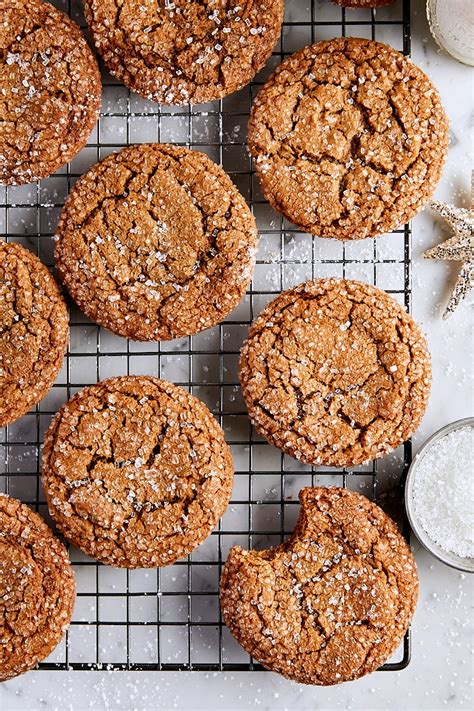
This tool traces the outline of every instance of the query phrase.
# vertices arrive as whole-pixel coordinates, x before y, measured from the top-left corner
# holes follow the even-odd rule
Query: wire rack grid
[[[102,566],[70,547],[77,583],[77,599],[72,623],[63,641],[40,669],[93,669],[242,671],[261,669],[232,638],[219,617],[218,584],[221,566],[232,544],[260,548],[278,544],[292,529],[298,514],[298,490],[307,485],[339,485],[358,490],[379,501],[402,521],[400,475],[411,459],[410,442],[384,461],[350,470],[311,469],[266,444],[250,427],[238,383],[238,353],[253,317],[280,291],[311,277],[338,276],[360,279],[384,288],[410,310],[411,279],[409,226],[377,240],[349,243],[314,238],[299,231],[274,212],[263,199],[246,148],[246,126],[251,102],[263,81],[284,57],[309,43],[345,34],[383,40],[408,55],[410,51],[409,0],[382,9],[346,11],[325,0],[290,0],[287,8],[281,41],[265,69],[250,86],[225,100],[204,106],[171,108],[144,101],[103,72],[104,92],[101,116],[87,146],[69,165],[36,185],[0,188],[0,234],[33,250],[53,271],[52,239],[63,203],[74,181],[98,160],[128,144],[152,141],[179,143],[205,152],[224,167],[247,199],[257,219],[260,235],[260,248],[252,285],[242,303],[222,324],[203,333],[177,341],[152,344],[126,341],[89,322],[70,301],[70,344],[62,372],[52,390],[32,412],[0,432],[0,489],[37,509],[49,520],[39,477],[43,435],[57,409],[78,389],[108,376],[124,374],[152,374],[182,385],[206,402],[221,423],[233,452],[236,472],[232,503],[214,533],[186,559],[160,571],[122,570]],[[410,641],[408,633],[399,651],[382,670],[400,670],[410,662]],[[85,27],[78,0],[53,0],[55,4]]]

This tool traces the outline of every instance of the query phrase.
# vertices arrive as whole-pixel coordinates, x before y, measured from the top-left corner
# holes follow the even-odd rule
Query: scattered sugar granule
[[[430,538],[443,549],[463,557],[474,558],[474,511],[473,496],[474,478],[473,463],[474,441],[474,428],[467,426],[452,431],[431,445],[422,456],[414,473],[413,488],[413,500],[414,510],[421,525]]]

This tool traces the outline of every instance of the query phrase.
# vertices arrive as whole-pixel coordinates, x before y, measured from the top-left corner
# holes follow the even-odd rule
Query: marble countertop
[[[422,550],[415,539],[413,544],[420,575],[420,599],[413,626],[412,662],[406,670],[396,673],[376,673],[359,681],[327,689],[306,687],[289,682],[271,673],[210,674],[196,673],[33,672],[1,685],[0,708],[4,711],[51,709],[81,711],[85,709],[193,709],[282,709],[386,709],[407,711],[472,708],[472,606],[474,578],[446,567]],[[429,211],[424,211],[413,223],[413,314],[427,333],[433,358],[434,384],[429,409],[415,440],[415,449],[434,431],[446,423],[473,414],[473,369],[467,357],[472,351],[472,310],[466,303],[448,322],[443,322],[440,315],[456,276],[457,264],[423,261],[420,256],[424,249],[437,243],[443,228]],[[422,0],[412,0],[412,57],[434,80],[440,90],[451,120],[452,139],[447,166],[436,194],[438,198],[467,206],[470,199],[470,173],[473,162],[469,132],[473,124],[472,69],[458,63],[440,51],[429,34]]]

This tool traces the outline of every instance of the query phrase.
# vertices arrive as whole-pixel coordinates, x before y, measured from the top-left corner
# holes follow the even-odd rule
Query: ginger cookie
[[[156,144],[131,146],[93,166],[75,185],[64,207],[58,228],[55,255],[59,274],[75,301],[92,320],[122,336],[141,341],[166,340],[194,334],[220,322],[241,300],[251,279],[256,252],[257,236],[255,221],[245,201],[224,171],[204,154],[176,146]]]
[[[0,493],[0,681],[4,681],[26,672],[48,656],[58,644],[72,616],[75,596],[75,586],[74,577],[66,550],[39,515],[20,502]]]
[[[424,206],[436,187],[447,155],[448,139],[448,121],[440,102],[439,94],[426,75],[407,58],[389,46],[371,40],[352,38],[340,38],[306,47],[283,62],[261,90],[254,103],[249,123],[249,146],[265,197],[276,210],[302,229],[317,236],[351,240],[372,237],[387,232],[408,221]]]
[[[35,255],[18,244],[0,242],[0,428],[21,417],[42,399],[52,386],[61,369],[68,342],[68,311],[57,284],[49,271]]]
[[[101,81],[97,62],[78,26],[64,13],[43,0],[0,0],[0,119],[0,182],[13,185],[33,182],[49,176],[75,156],[86,143],[99,115],[101,99]]]
[[[360,494],[338,488],[305,488],[300,493],[301,510],[296,527],[289,539],[276,548],[260,551],[244,550],[237,545],[231,549],[221,577],[220,594],[222,616],[231,633],[252,657],[269,669],[302,684],[331,685],[356,679],[374,671],[387,661],[400,644],[413,616],[417,600],[418,584],[415,561],[407,544],[393,521],[376,505]]]
[[[176,0],[172,2],[165,0],[124,0],[118,4],[115,0],[84,0],[85,13],[96,47],[113,75],[134,91],[148,99],[170,105],[206,103],[226,96],[246,86],[269,58],[281,32],[285,0],[246,0],[245,4],[237,0]]]
[[[233,480],[232,458],[221,428],[204,404],[181,387],[151,377],[128,376],[108,379],[79,392],[59,411],[45,436],[42,479],[50,512],[63,534],[86,554],[106,564],[130,568],[150,568],[168,565],[187,555],[209,535],[226,509],[230,499]]]
[[[381,457],[407,440],[418,426],[427,406],[431,381],[430,357],[424,337],[414,321],[394,299],[375,287],[356,281],[337,279],[322,279],[304,283],[281,294],[266,307],[253,323],[241,353],[240,374],[242,388],[250,418],[257,431],[276,447],[308,464],[341,467],[354,466]]]

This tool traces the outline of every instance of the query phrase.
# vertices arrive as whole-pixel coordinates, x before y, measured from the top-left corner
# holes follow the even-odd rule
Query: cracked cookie
[[[242,298],[251,279],[256,252],[257,236],[255,221],[243,197],[223,170],[202,153],[171,145],[148,144],[129,147],[95,165],[76,183],[65,204],[58,228],[55,255],[59,274],[75,301],[92,320],[122,336],[140,341],[173,339],[190,335],[211,327],[223,320]]]
[[[4,681],[26,672],[48,656],[58,644],[72,616],[75,594],[74,577],[66,550],[39,515],[20,502],[0,493],[0,681]]]
[[[209,535],[223,514],[230,500],[233,478],[232,457],[221,428],[204,404],[181,387],[152,377],[128,376],[109,379],[80,391],[59,411],[45,436],[42,475],[42,480],[51,514],[66,538],[88,555],[106,564],[130,568],[150,568],[168,565],[186,556]]]
[[[64,355],[68,344],[68,311],[57,284],[49,271],[35,255],[18,244],[0,242],[0,428],[21,417],[43,398],[52,386],[61,369]]]
[[[356,679],[374,671],[386,662],[401,642],[413,616],[417,600],[418,584],[415,561],[407,544],[393,521],[376,505],[360,494],[339,488],[305,488],[300,493],[301,510],[296,527],[289,539],[273,549],[248,551],[236,546],[231,549],[221,577],[220,598],[223,619],[234,637],[252,657],[266,667],[300,683],[323,685],[331,685]]]
[[[241,353],[240,376],[243,394],[251,420],[257,431],[276,447],[308,464],[341,467],[355,466],[382,456],[403,443],[417,428],[427,406],[431,381],[430,357],[424,337],[415,322],[394,299],[375,287],[356,281],[336,279],[322,279],[304,283],[281,294],[266,307],[253,323]]]
[[[269,58],[280,34],[284,10],[284,0],[246,0],[245,4],[237,0],[176,0],[172,2],[165,0],[84,0],[85,15],[90,27],[96,47],[114,76],[147,99],[170,105],[206,103],[226,96],[246,86]]]
[[[448,139],[448,121],[440,102],[439,94],[426,75],[407,58],[389,46],[371,40],[352,38],[339,38],[309,46],[285,60],[260,91],[253,105],[249,125],[249,146],[265,197],[276,210],[305,231],[318,236],[342,239],[361,239],[385,233],[410,220],[425,204],[435,189],[447,155]]]
[[[43,0],[0,0],[0,182],[13,185],[33,182],[49,176],[75,156],[86,143],[99,115],[101,96],[101,81],[97,62],[78,26],[65,14]]]

